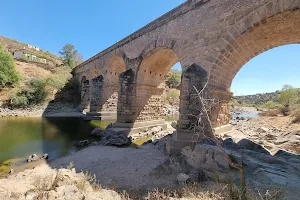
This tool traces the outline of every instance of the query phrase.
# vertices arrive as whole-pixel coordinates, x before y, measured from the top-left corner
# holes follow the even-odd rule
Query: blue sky
[[[28,43],[57,54],[64,44],[69,43],[73,44],[83,56],[85,60],[115,43],[168,11],[186,1],[183,0],[153,0],[149,1],[135,0],[112,0],[108,1],[92,0],[79,1],[69,0],[53,0],[49,1],[33,0],[20,3],[20,0],[6,0],[1,3],[1,10],[0,14],[1,22],[0,35],[15,39],[22,42]],[[237,75],[232,84],[232,91],[239,95],[246,94],[250,94],[273,91],[280,89],[283,84],[289,84],[300,87],[299,74],[300,76],[300,66],[299,62],[300,54],[300,45],[289,45],[266,52],[256,57],[246,64]]]

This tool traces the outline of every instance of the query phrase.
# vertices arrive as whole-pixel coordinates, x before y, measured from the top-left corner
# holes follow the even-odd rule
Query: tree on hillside
[[[169,88],[175,88],[179,86],[181,81],[181,71],[177,70],[171,70],[169,74],[166,78],[166,84],[167,84]]]
[[[14,59],[10,53],[4,50],[4,49],[0,44],[0,88],[3,88],[5,85],[10,84],[15,84],[20,80],[20,76],[18,72],[16,71]]]
[[[282,104],[290,110],[299,100],[299,89],[292,87],[294,86],[288,85],[284,85],[279,95],[278,94],[278,98],[281,104]]]
[[[76,64],[76,59],[78,52],[75,48],[74,45],[70,44],[66,44],[59,53],[60,53],[63,59],[63,61],[64,65],[70,67],[71,69],[75,68],[77,63]]]
[[[83,56],[79,53],[77,51],[76,58],[76,65],[78,65],[84,62],[84,60]]]

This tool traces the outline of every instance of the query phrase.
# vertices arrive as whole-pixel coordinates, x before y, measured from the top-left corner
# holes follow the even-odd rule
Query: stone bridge
[[[175,63],[180,62],[183,71],[180,100],[180,117],[178,123],[177,133],[173,134],[173,139],[169,149],[174,152],[193,141],[193,128],[196,122],[192,115],[199,115],[199,104],[196,100],[194,86],[201,90],[207,82],[208,95],[220,101],[211,112],[211,116],[214,126],[218,129],[227,129],[230,117],[228,103],[232,96],[230,89],[233,78],[245,63],[257,55],[267,50],[278,46],[300,42],[300,0],[189,0],[105,50],[76,67],[74,72],[81,81],[82,89],[82,104],[90,108],[91,113],[98,113],[103,119],[108,115],[118,119],[114,126],[123,129],[127,129],[133,132],[139,128],[163,123],[160,111],[163,100],[162,96],[164,77]]]

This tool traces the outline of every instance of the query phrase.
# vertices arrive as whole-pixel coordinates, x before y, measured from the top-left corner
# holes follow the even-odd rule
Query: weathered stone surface
[[[193,150],[189,145],[181,150],[181,153],[184,157],[187,163],[191,166],[196,169],[205,169],[210,170],[225,171],[229,169],[229,165],[227,160],[224,157],[222,153],[218,147],[210,145],[206,145],[198,144],[198,146],[197,144]]]
[[[177,180],[179,184],[185,184],[190,180],[190,176],[186,174],[182,173],[181,173],[177,175]]]
[[[257,132],[260,133],[265,133],[269,131],[269,129],[265,127],[261,127],[257,129]]]
[[[268,154],[270,154],[267,150],[260,145],[255,143],[250,140],[246,139],[243,139],[237,143],[240,147],[241,149],[245,149],[258,152]]]
[[[105,133],[102,129],[98,128],[95,128],[91,133],[90,135],[93,136],[99,137],[103,137]]]
[[[35,154],[33,154],[29,156],[27,160],[28,164],[30,162],[33,162],[38,160],[41,158],[37,155]]]
[[[83,140],[81,141],[80,141],[74,145],[78,146],[76,147],[85,147],[90,146],[90,142],[87,140]]]
[[[117,132],[109,130],[107,130],[106,132],[105,130],[105,135],[101,140],[101,144],[107,146],[115,146],[119,147],[126,146],[130,145],[132,143],[131,138],[132,137],[128,137],[123,133]]]

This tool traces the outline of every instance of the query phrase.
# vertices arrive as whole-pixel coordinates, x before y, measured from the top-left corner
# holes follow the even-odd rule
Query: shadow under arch
[[[98,112],[101,120],[105,119],[114,120],[116,119],[117,108],[118,98],[119,74],[125,71],[126,65],[124,60],[122,56],[117,55],[113,55],[109,61],[107,66],[104,71],[103,69],[101,74],[93,79],[91,85],[91,104],[90,113],[87,113],[87,115],[94,115]]]
[[[121,95],[125,97],[120,99],[119,100],[118,118],[117,122],[131,124],[131,128],[137,122],[146,122],[145,125],[150,125],[158,123],[163,124],[162,119],[161,112],[163,101],[163,96],[165,87],[164,84],[165,76],[169,71],[179,60],[179,59],[174,50],[167,47],[157,47],[145,54],[141,62],[138,66],[136,73],[132,70],[128,70],[120,75]],[[129,109],[131,113],[127,113]]]

